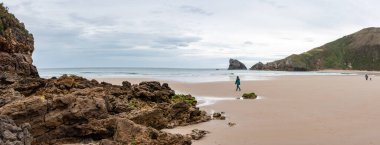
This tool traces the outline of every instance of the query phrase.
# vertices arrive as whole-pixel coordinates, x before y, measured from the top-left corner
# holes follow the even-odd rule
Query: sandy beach
[[[244,144],[267,145],[363,145],[380,144],[380,139],[377,135],[380,131],[380,88],[379,90],[380,82],[375,76],[372,81],[365,81],[363,75],[356,75],[352,76],[289,76],[275,77],[271,80],[251,81],[242,81],[242,92],[235,92],[233,82],[187,83],[160,80],[160,82],[167,82],[172,88],[178,92],[191,94],[194,96],[206,96],[235,98],[240,96],[245,92],[256,92],[263,99],[253,100],[232,100],[220,101],[212,105],[201,107],[203,109],[211,113],[213,111],[219,112],[224,111],[227,118],[226,120],[213,120],[208,122],[190,126],[180,127],[164,130],[168,132],[185,134],[196,128],[210,131],[211,133],[201,140],[192,142],[196,145],[242,145]],[[142,81],[148,81],[154,79],[128,78],[103,78],[97,80],[118,84],[125,80],[135,83]],[[226,124],[230,121],[237,124],[231,128]]]

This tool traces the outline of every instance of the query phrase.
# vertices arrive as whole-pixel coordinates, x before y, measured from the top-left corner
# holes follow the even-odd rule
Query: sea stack
[[[234,59],[230,59],[229,61],[229,65],[228,70],[247,70],[247,68],[243,63],[238,60]]]
[[[33,62],[32,58],[32,54],[34,50],[34,42],[33,35],[28,32],[25,28],[24,24],[19,22],[19,21],[13,14],[9,13],[7,9],[1,3],[0,10],[0,81],[9,81],[17,79],[21,77],[39,77],[36,67],[31,63]]]

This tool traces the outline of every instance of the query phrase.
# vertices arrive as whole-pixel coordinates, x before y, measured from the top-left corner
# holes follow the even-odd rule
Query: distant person
[[[368,80],[368,74],[365,74],[365,79]]]
[[[241,91],[240,84],[240,79],[238,75],[235,82],[236,87],[236,91],[239,91],[237,90]]]

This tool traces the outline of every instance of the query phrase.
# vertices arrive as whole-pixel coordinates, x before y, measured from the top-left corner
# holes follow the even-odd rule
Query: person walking
[[[240,79],[238,75],[235,82],[236,87],[236,91],[239,91],[237,90],[241,91],[240,84]]]
[[[365,74],[365,79],[368,80],[368,74]]]

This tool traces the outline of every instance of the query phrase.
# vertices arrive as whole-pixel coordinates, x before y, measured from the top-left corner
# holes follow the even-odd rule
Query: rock
[[[215,118],[223,116],[220,114],[222,113],[215,112],[217,113],[213,113],[213,117]]]
[[[217,113],[213,113],[213,119],[220,120],[224,120],[227,118],[221,114],[223,113],[221,113],[215,112]]]
[[[120,86],[94,80],[89,80],[82,77],[65,75],[48,79],[39,78],[38,73],[32,63],[31,55],[34,49],[32,35],[26,31],[21,23],[1,5],[0,10],[0,114],[0,144],[36,144],[40,145],[61,144],[111,144],[115,145],[132,144],[166,144],[187,145],[191,144],[191,138],[183,135],[166,133],[159,130],[165,128],[186,125],[209,121],[211,117],[205,112],[196,107],[196,99],[190,95],[176,101],[175,92],[165,82],[162,86],[159,82],[143,82],[133,85],[126,81]]]
[[[0,115],[0,144],[7,144],[31,145],[31,143],[33,139],[30,133],[29,132],[30,128],[26,127],[29,124],[22,124],[21,126],[17,126],[14,121],[7,116]]]
[[[11,132],[12,131],[6,130],[2,133],[2,138],[3,136],[4,140],[9,140],[13,141],[17,139],[16,135]]]
[[[264,70],[264,68],[265,68],[263,63],[261,62],[259,62],[257,63],[250,68],[250,70]]]
[[[118,143],[114,141],[107,139],[102,139],[99,143],[99,145],[118,145]]]
[[[228,125],[230,127],[237,125],[235,124],[237,123],[229,122]]]
[[[177,94],[175,95],[170,99],[175,103],[184,102],[192,106],[195,106],[197,103],[197,99],[196,101],[195,97],[191,96],[190,94],[186,95],[181,94]]]
[[[230,59],[229,61],[229,65],[228,70],[247,70],[247,67],[241,62],[235,59]]]
[[[249,93],[244,93],[242,96],[243,99],[256,99],[257,97],[257,95],[253,92]]]
[[[207,121],[211,119],[206,112],[200,110],[192,104],[186,103],[185,101],[173,102],[174,91],[167,85],[162,85],[157,82],[145,82],[138,85],[133,85],[129,88],[124,86],[118,86],[105,83],[99,83],[76,76],[69,76],[65,75],[55,79],[42,79],[44,85],[38,85],[35,87],[25,87],[24,91],[28,91],[28,88],[34,88],[30,93],[26,93],[21,99],[8,103],[0,108],[0,114],[8,116],[15,120],[16,123],[30,123],[32,126],[24,125],[14,130],[23,130],[31,128],[31,132],[35,139],[33,143],[40,144],[53,144],[70,143],[91,142],[87,140],[95,140],[108,139],[116,134],[116,121],[109,121],[112,120],[127,119],[141,127],[148,127],[150,131],[171,127],[193,124]],[[188,140],[182,136],[172,136],[170,140],[164,137],[154,142],[158,144],[163,143],[172,144],[171,140],[183,143],[188,143]],[[137,141],[148,144],[152,143],[144,137]],[[130,134],[132,130],[120,130],[119,134]],[[123,144],[123,142],[115,138],[110,141]],[[168,134],[157,133],[163,136],[171,136]],[[42,81],[41,80],[31,80],[30,84],[34,84],[33,81]],[[29,139],[25,141],[31,142]]]
[[[178,134],[174,135],[159,131],[152,128],[136,124],[132,121],[124,119],[118,119],[116,122],[116,132],[114,136],[113,137],[114,140],[120,143],[125,143],[125,144],[129,143],[140,144],[173,144],[190,145],[191,143],[191,139]]]
[[[126,81],[123,81],[122,84],[122,86],[127,88],[131,88],[131,86],[132,86],[130,82]]]
[[[205,136],[207,134],[211,132],[203,130],[195,129],[193,130],[192,130],[191,134],[188,135],[194,140],[199,140]]]
[[[2,16],[0,20],[0,71],[1,75],[0,82],[8,81],[12,82],[15,80],[25,77],[39,77],[36,67],[31,63],[33,62],[32,58],[32,54],[34,50],[34,40],[32,35],[25,29],[24,24],[20,22],[14,15],[9,13],[7,9],[1,3],[0,8],[0,15]]]

